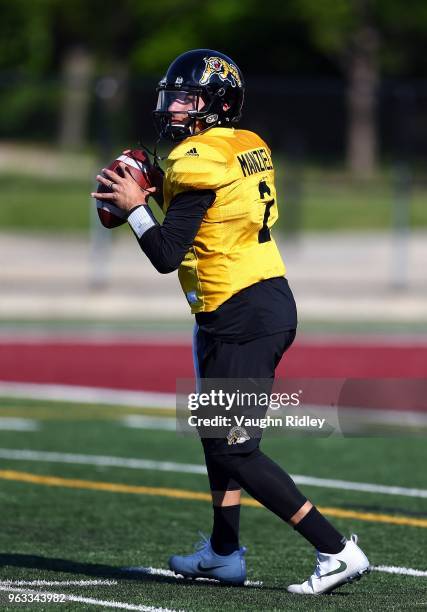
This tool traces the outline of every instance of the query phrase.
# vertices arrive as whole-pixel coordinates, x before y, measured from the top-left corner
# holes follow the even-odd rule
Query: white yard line
[[[20,450],[8,449],[3,449],[0,449],[0,458],[5,459],[77,464],[130,468],[183,473],[206,474],[206,468],[202,465],[180,463],[130,458],[113,457],[100,455],[93,455],[62,453],[53,452],[35,451],[24,449]]]
[[[371,566],[371,570],[383,573],[406,575],[416,577],[427,577],[427,571],[403,567],[389,566],[384,566]],[[177,575],[172,571],[161,568],[143,567],[135,566],[137,567],[125,567],[121,568],[123,571],[139,573],[145,575],[155,575],[169,577],[177,579],[182,579],[182,576]],[[246,580],[244,584],[247,586],[263,586],[263,581],[254,581]],[[206,578],[200,578],[200,580],[205,580],[209,581],[212,579]]]
[[[174,610],[151,606],[131,604],[127,603],[108,600],[102,600],[94,598],[84,597],[77,595],[30,589],[11,587],[0,585],[0,591],[4,591],[32,595],[36,595],[50,597],[56,597],[63,601],[69,601],[91,605],[102,606],[106,608],[110,608],[130,610],[142,612],[176,612]],[[56,603],[51,601],[50,603]]]
[[[398,574],[419,577],[427,577],[427,571],[426,571],[403,567],[387,566],[371,566],[371,570],[384,573]],[[176,575],[173,571],[160,568],[146,567],[140,567],[125,567],[121,568],[123,571],[139,573],[145,575],[153,575],[164,576],[182,580],[182,576]],[[244,584],[247,586],[263,586],[263,581],[254,581],[246,580]],[[199,579],[209,581],[212,579],[206,578],[201,578]]]
[[[347,490],[394,495],[399,495],[408,497],[427,498],[427,490],[423,489],[384,485],[369,483],[348,481],[313,477],[300,475],[294,475],[293,478],[297,484],[302,485],[314,486]]]
[[[0,417],[0,430],[15,431],[37,431],[40,429],[40,425],[38,421],[32,419],[12,417]]]
[[[137,429],[144,429],[173,431],[177,431],[177,422],[175,418],[146,416],[144,415],[126,415],[118,421],[127,427]]]
[[[114,586],[118,584],[118,580],[106,580],[95,579],[91,580],[66,580],[62,581],[34,580],[29,581],[19,580],[0,580],[0,586],[24,587],[23,586],[29,587],[40,586],[79,586],[83,587],[90,586]]]
[[[121,467],[133,469],[144,469],[170,472],[200,474],[206,474],[206,469],[203,465],[133,458],[128,458],[109,456],[39,451],[35,451],[28,449],[14,449],[0,448],[0,459],[76,464],[105,466],[112,467]],[[408,497],[427,498],[427,490],[423,489],[384,485],[378,484],[329,479],[300,475],[291,475],[297,484],[327,488],[393,495],[398,495]]]
[[[126,567],[120,568],[126,572],[132,572],[137,574],[163,576],[172,578],[178,580],[184,579],[183,576],[175,574],[173,571],[161,568],[146,567],[140,566],[133,567]],[[246,580],[244,583],[245,586],[262,586],[264,582],[260,581],[256,581]],[[196,579],[199,581],[211,581],[214,579],[201,577]]]
[[[427,571],[403,567],[389,566],[371,566],[371,570],[385,573],[405,575],[417,577],[427,577]]]
[[[140,391],[134,391],[67,385],[4,382],[0,380],[0,397],[72,402],[77,403],[100,404],[139,407],[152,407],[160,409],[176,408],[176,395],[172,393],[167,393]]]

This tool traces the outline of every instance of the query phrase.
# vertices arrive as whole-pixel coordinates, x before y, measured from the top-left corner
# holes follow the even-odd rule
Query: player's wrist
[[[131,211],[140,206],[147,206],[148,202],[148,196],[144,193],[137,193],[139,194],[134,194],[122,197],[119,196],[116,200],[116,204],[125,212],[129,215]]]
[[[127,220],[131,228],[139,240],[143,235],[143,234],[151,228],[158,224],[154,216],[148,206],[143,204],[138,204],[130,211]]]
[[[142,206],[146,206],[148,205],[144,202],[140,202],[140,203],[135,204],[127,210],[128,218],[134,211]]]

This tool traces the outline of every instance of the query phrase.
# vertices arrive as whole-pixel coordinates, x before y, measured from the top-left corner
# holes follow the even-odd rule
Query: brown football
[[[131,175],[141,188],[146,189],[153,186],[157,188],[157,193],[153,196],[161,206],[162,192],[161,186],[163,178],[161,170],[152,164],[145,151],[137,149],[127,149],[111,163],[106,167],[111,170],[116,171],[120,163],[125,164],[128,170]],[[109,229],[117,227],[125,223],[127,219],[128,213],[122,210],[112,203],[96,199],[96,204],[99,218],[103,226]],[[110,188],[98,183],[97,193],[102,193],[111,192]]]

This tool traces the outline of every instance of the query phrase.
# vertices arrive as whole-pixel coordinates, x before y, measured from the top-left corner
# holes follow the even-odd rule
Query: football
[[[157,187],[158,191],[153,197],[161,206],[162,192],[162,184],[163,178],[162,171],[151,163],[145,151],[137,149],[127,149],[111,163],[106,168],[121,173],[119,166],[120,162],[126,165],[130,174],[142,189],[146,189],[149,187]],[[128,214],[110,202],[102,201],[97,199],[96,204],[99,218],[102,224],[105,228],[110,229],[120,226],[126,222]],[[111,191],[109,187],[98,182],[97,193],[105,193]]]

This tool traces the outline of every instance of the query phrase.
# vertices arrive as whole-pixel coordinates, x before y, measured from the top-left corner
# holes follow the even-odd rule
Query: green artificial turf
[[[209,533],[211,521],[210,502],[152,495],[73,488],[7,480],[0,475],[0,502],[2,522],[0,533],[0,580],[71,580],[112,579],[118,582],[112,586],[66,586],[44,587],[45,591],[71,594],[97,600],[192,611],[234,610],[244,611],[303,610],[416,610],[425,608],[427,599],[426,578],[373,572],[361,581],[341,588],[334,595],[315,598],[292,596],[285,591],[289,583],[305,579],[313,569],[314,555],[310,546],[276,517],[263,508],[242,507],[241,541],[247,548],[248,579],[262,582],[261,586],[225,587],[213,582],[190,582],[167,576],[143,576],[121,571],[123,567],[140,566],[166,569],[169,554],[191,552],[200,530]],[[73,404],[65,402],[14,400],[4,398],[0,402],[0,417],[32,418],[40,426],[37,431],[0,431],[0,448],[135,458],[202,464],[202,455],[198,440],[178,436],[173,432],[126,428],[121,419],[124,415],[142,411],[136,408]],[[295,474],[408,487],[425,487],[425,438],[390,438],[316,439],[265,439],[263,449],[290,472]],[[68,479],[207,492],[207,479],[204,475],[167,471],[78,464],[71,459],[69,463],[0,459],[0,471],[10,470],[42,476],[54,476]],[[330,518],[345,535],[356,532],[372,564],[427,569],[427,528],[345,518]],[[383,515],[426,519],[427,499],[306,486],[302,490],[319,506]],[[105,610],[105,606],[74,602],[52,604],[32,603],[31,607],[8,603],[8,592],[0,593],[0,610],[34,609],[39,610]]]

